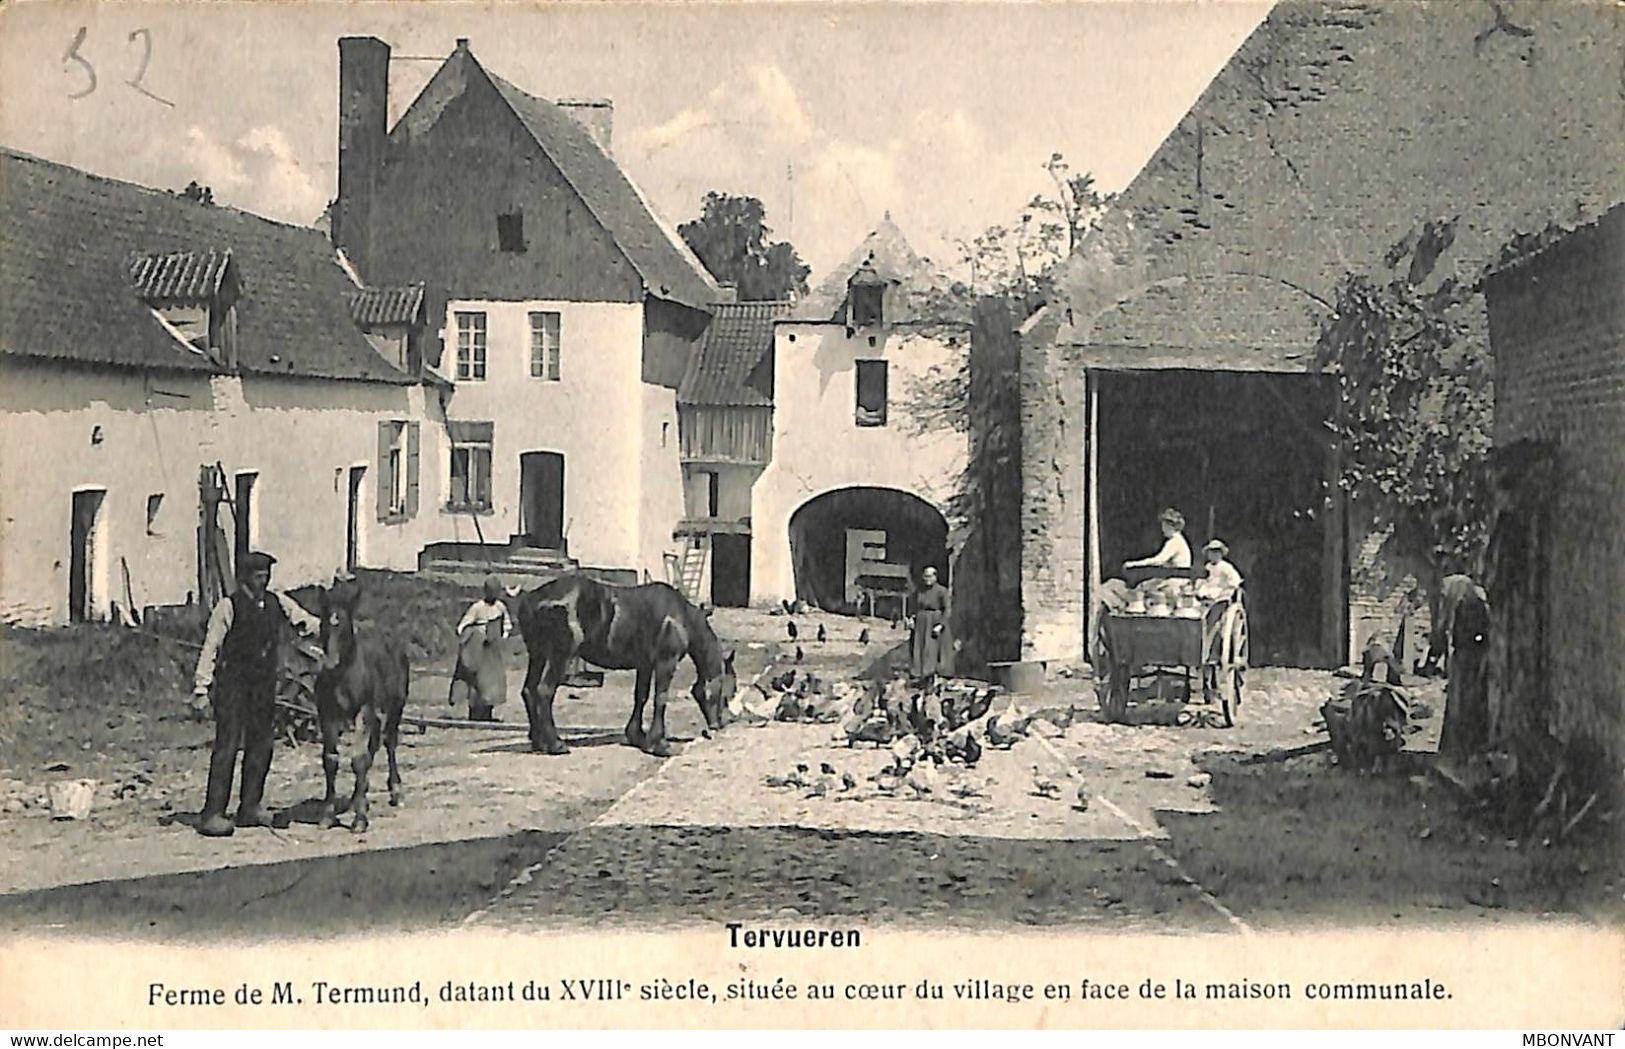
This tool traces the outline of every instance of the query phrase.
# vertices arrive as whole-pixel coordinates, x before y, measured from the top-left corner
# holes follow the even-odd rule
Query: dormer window
[[[872,327],[884,324],[884,303],[887,281],[879,275],[874,266],[874,260],[871,254],[848,281],[848,326],[855,328]]]
[[[215,364],[229,369],[236,367],[236,304],[243,291],[230,252],[210,250],[132,256],[128,271],[135,294],[146,303],[175,338],[195,352],[208,356]]]
[[[366,288],[351,295],[350,302],[352,318],[378,353],[396,367],[410,375],[418,375],[421,370],[421,342],[425,321],[424,288],[421,284],[410,286]]]
[[[851,290],[851,300],[853,324],[858,327],[877,326],[883,324],[883,288],[878,286],[854,286]]]
[[[521,211],[505,214],[498,214],[497,219],[497,227],[499,250],[505,253],[524,253],[526,249],[523,230],[523,216]]]

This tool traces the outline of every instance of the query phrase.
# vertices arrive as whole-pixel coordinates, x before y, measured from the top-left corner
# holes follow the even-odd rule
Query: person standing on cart
[[[231,836],[235,825],[225,817],[239,754],[241,758],[241,787],[235,827],[271,826],[272,817],[263,805],[264,790],[273,755],[276,690],[282,632],[290,625],[306,636],[318,635],[321,622],[284,594],[269,590],[271,568],[276,559],[261,552],[247,552],[238,561],[238,589],[218,602],[211,613],[194,679],[193,710],[203,712],[212,705],[216,731],[211,754],[205,803],[195,830],[206,837]]]

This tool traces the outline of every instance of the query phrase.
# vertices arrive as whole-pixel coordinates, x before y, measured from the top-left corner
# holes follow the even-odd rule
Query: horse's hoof
[[[643,737],[628,732],[624,737],[625,744],[634,748],[643,749],[646,743]]]
[[[369,825],[369,821],[364,817],[358,816],[353,819],[350,829],[352,833],[357,835],[367,832]]]
[[[400,807],[404,801],[404,790],[397,789],[390,792],[389,798],[389,802],[392,807]]]
[[[667,758],[671,756],[671,749],[668,742],[662,740],[651,744],[646,748],[648,753],[652,756],[663,758]]]
[[[553,743],[545,744],[532,748],[536,751],[550,756],[560,756],[570,753],[570,748],[561,742],[555,742]]]
[[[329,830],[338,824],[335,816],[331,813],[325,813],[317,820],[317,827],[322,830]]]

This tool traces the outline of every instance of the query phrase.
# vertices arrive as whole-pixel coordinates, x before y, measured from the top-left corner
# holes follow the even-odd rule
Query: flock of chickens
[[[839,770],[828,762],[800,764],[785,774],[764,777],[768,788],[802,791],[807,799],[844,795],[861,798],[869,792],[918,800],[948,797],[963,799],[985,797],[989,782],[971,777],[987,749],[1008,750],[1031,734],[1034,723],[1043,720],[1064,733],[1077,716],[1071,706],[1040,710],[1019,716],[1009,709],[997,714],[990,713],[1000,690],[971,682],[943,681],[921,690],[901,676],[885,682],[844,681],[829,683],[813,672],[796,666],[777,673],[771,668],[748,687],[762,698],[752,702],[743,691],[737,718],[760,725],[770,721],[839,725],[836,740],[854,748],[860,744],[890,749],[892,762],[866,778],[867,788],[852,772]],[[1062,785],[1034,765],[1031,794],[1053,801],[1063,797]],[[1076,790],[1076,810],[1087,810],[1090,795],[1081,784]],[[801,639],[800,631],[792,618],[785,629],[792,643]],[[827,632],[820,623],[816,636],[819,642],[827,641]],[[805,654],[797,645],[796,664],[804,662]],[[868,643],[866,628],[859,643]]]

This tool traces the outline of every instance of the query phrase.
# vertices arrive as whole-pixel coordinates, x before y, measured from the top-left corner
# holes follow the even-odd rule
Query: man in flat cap
[[[222,599],[212,611],[195,677],[193,709],[201,712],[209,707],[211,685],[214,691],[215,738],[211,756],[205,804],[196,828],[201,835],[216,837],[231,836],[235,827],[226,814],[239,752],[242,757],[241,791],[235,826],[270,826],[273,818],[263,805],[263,793],[273,754],[276,685],[282,632],[290,624],[308,637],[319,632],[320,623],[293,600],[268,588],[274,558],[260,552],[248,552],[238,561],[238,590]]]

